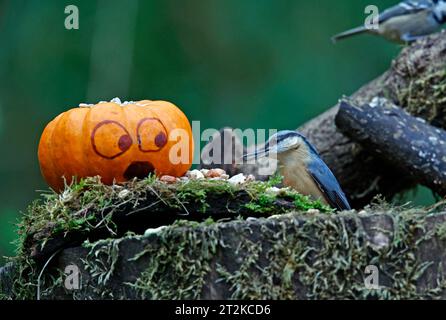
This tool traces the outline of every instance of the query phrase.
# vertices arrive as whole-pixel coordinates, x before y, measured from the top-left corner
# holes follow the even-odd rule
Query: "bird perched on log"
[[[440,26],[446,22],[446,0],[406,0],[382,12],[378,18],[379,25],[377,29],[368,28],[364,25],[341,33],[331,38],[333,42],[359,34],[364,33],[369,33],[379,35],[391,41],[402,43],[412,42],[424,36],[431,34],[438,30]]]
[[[350,210],[351,208],[346,197],[337,180],[331,171],[323,161],[314,147],[304,136],[296,131],[289,131],[287,130],[278,132],[270,138],[263,148],[253,153],[243,155],[243,160],[251,160],[272,155],[278,158],[278,171],[284,178],[284,184],[293,188],[302,194],[311,196],[339,210]]]

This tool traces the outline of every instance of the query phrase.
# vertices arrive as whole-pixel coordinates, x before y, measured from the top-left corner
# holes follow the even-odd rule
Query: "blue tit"
[[[399,43],[405,43],[412,42],[420,38],[435,32],[446,22],[446,0],[406,0],[382,12],[378,17],[379,25],[377,29],[366,28],[366,26],[361,26],[336,35],[332,38],[333,42],[358,34],[365,33],[375,34],[383,37],[391,41]]]
[[[278,162],[278,173],[284,177],[283,184],[293,188],[303,195],[307,195],[339,210],[350,210],[351,208],[348,201],[337,180],[331,171],[323,161],[316,150],[304,136],[296,131],[290,131],[286,130],[274,134],[262,148],[253,153],[243,155],[243,160],[250,160],[268,156],[274,156]]]

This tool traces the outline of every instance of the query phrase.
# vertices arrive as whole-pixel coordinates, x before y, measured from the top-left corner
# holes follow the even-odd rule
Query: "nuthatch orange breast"
[[[292,187],[300,193],[321,200],[322,202],[340,210],[349,210],[351,209],[347,199],[337,180],[331,171],[323,161],[314,147],[308,141],[305,137],[296,131],[280,131],[271,137],[262,149],[250,154],[243,155],[245,160],[249,160],[269,156],[276,156],[278,161],[278,171],[284,178],[283,183],[287,186]]]

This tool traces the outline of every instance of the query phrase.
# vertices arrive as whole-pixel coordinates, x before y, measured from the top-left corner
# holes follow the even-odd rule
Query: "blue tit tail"
[[[368,31],[368,29],[363,26],[355,28],[354,28],[338,34],[332,37],[331,39],[333,43],[335,43],[340,40],[353,36],[359,34],[364,33]]]

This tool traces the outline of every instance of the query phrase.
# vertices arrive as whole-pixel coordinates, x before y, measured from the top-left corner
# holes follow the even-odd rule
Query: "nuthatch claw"
[[[280,131],[271,137],[262,149],[250,154],[244,154],[243,160],[250,160],[273,155],[278,159],[278,171],[284,178],[283,184],[293,188],[302,194],[307,195],[320,200],[324,203],[340,210],[350,210],[351,208],[346,197],[337,180],[331,171],[323,161],[314,147],[309,143],[305,137],[296,131]]]
[[[431,34],[438,30],[440,26],[446,22],[446,0],[406,0],[382,12],[378,17],[379,24],[377,29],[369,28],[362,26],[346,31],[332,37],[333,42],[358,34],[365,33],[377,34],[391,41],[403,43],[415,41],[421,37]]]

